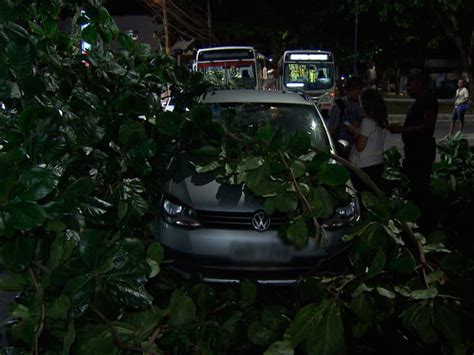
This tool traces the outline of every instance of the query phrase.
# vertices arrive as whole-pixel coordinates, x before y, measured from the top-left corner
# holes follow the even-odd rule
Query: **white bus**
[[[279,88],[282,90],[303,91],[314,99],[323,111],[328,110],[332,107],[334,101],[336,84],[336,72],[333,54],[329,51],[315,50],[290,50],[285,51],[279,62],[279,69],[280,73],[279,82]]]
[[[261,82],[260,66],[257,60],[257,56],[253,47],[245,46],[229,46],[225,47],[217,47],[198,49],[195,62],[193,66],[194,70],[201,71],[205,73],[214,79],[230,88],[260,89],[262,85]]]

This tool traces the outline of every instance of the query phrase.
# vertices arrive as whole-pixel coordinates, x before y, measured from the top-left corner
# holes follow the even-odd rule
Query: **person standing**
[[[465,86],[465,82],[462,78],[458,82],[458,88],[456,92],[455,99],[455,106],[452,115],[452,119],[449,130],[448,137],[452,135],[457,119],[460,123],[460,127],[459,131],[462,132],[464,125],[464,119],[465,113],[469,108],[469,98],[470,98],[468,89]]]
[[[376,89],[367,88],[363,90],[360,96],[360,103],[366,115],[361,122],[359,130],[353,125],[349,123],[346,124],[348,131],[354,136],[354,147],[351,152],[350,157],[351,162],[365,172],[380,189],[382,186],[382,176],[384,168],[384,160],[383,156],[384,150],[384,141],[387,125],[388,127],[387,112],[387,108],[382,96]],[[357,176],[353,176],[352,180],[355,188],[360,191],[366,190],[366,186]]]
[[[363,117],[363,112],[359,103],[359,98],[362,88],[362,81],[356,77],[349,77],[344,84],[344,96],[336,99],[328,115],[328,129],[334,141],[337,141],[341,139],[347,140],[350,146],[352,147],[354,143],[354,137],[349,132],[345,123],[349,123],[358,128]],[[348,154],[345,158],[349,158]]]
[[[428,89],[428,78],[422,73],[411,74],[407,79],[407,93],[416,100],[408,107],[405,121],[403,125],[397,124],[389,124],[388,128],[391,133],[401,133],[404,146],[405,160],[404,158],[403,167],[408,179],[411,192],[411,199],[421,208],[420,229],[424,232],[430,232],[434,227],[434,220],[432,215],[431,178],[432,167],[436,154],[436,145],[434,137],[435,126],[438,114],[438,102],[436,98]]]

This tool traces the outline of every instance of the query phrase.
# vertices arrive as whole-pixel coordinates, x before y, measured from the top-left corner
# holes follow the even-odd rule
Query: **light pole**
[[[209,45],[212,45],[212,34],[211,17],[211,1],[209,0],[207,0],[207,13],[208,17],[207,22],[208,27]]]
[[[354,49],[353,68],[353,75],[357,77],[357,67],[358,47],[358,1],[356,1],[355,17],[354,26]]]

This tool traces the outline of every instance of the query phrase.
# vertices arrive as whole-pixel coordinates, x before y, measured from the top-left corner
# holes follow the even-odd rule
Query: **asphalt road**
[[[435,128],[435,136],[437,143],[442,142],[447,135],[450,125],[450,119],[448,115],[443,115],[438,118]],[[466,117],[464,130],[463,131],[463,135],[468,139],[470,147],[474,145],[474,115],[470,115]],[[393,134],[393,135],[389,133],[386,137],[385,145],[385,149],[388,149],[393,146],[397,147],[403,156],[403,144],[400,134]],[[389,117],[389,122],[393,123],[398,122],[403,123],[404,119],[404,115],[394,115]]]

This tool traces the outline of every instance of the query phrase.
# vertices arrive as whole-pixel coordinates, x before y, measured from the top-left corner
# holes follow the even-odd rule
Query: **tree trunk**
[[[166,54],[170,55],[171,54],[171,50],[169,40],[169,30],[168,25],[167,6],[167,0],[162,0],[163,21],[164,34],[165,50]]]
[[[443,13],[439,13],[438,11],[435,11],[438,19],[441,24],[447,33],[448,37],[452,39],[459,51],[461,63],[462,71],[468,73],[470,83],[472,82],[473,74],[473,68],[472,66],[473,62],[474,30],[472,33],[470,42],[468,46],[464,44],[462,39],[461,32],[459,28],[459,24],[457,20],[456,15],[448,6],[443,6],[442,9]]]

